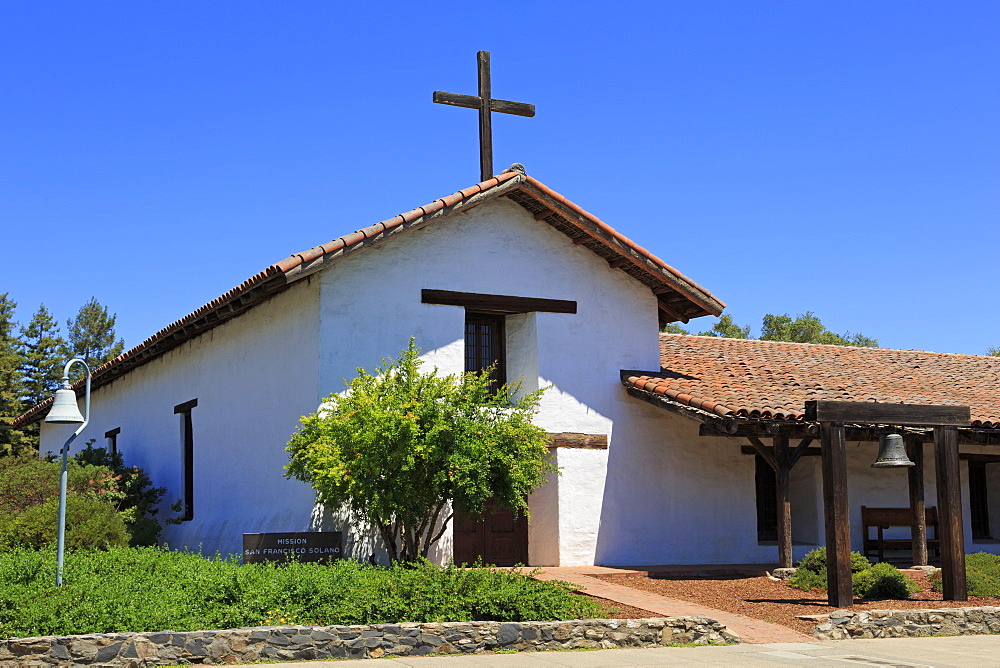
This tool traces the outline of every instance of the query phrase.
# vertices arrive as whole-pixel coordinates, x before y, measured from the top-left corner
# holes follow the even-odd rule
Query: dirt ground
[[[833,610],[827,603],[825,592],[817,590],[806,592],[763,576],[757,577],[733,576],[716,578],[692,578],[674,579],[640,576],[593,576],[612,583],[691,602],[783,625],[810,636],[817,622],[797,619],[799,615],[827,614]],[[1000,598],[970,597],[967,602],[943,601],[942,595],[931,590],[928,578],[922,574],[913,578],[923,589],[908,600],[857,601],[850,609],[854,610],[988,606],[1000,606]],[[632,618],[655,615],[632,608],[619,614],[617,618]]]

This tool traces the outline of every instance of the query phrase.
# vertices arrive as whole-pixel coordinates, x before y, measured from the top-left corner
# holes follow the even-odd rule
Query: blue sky
[[[0,248],[0,288],[17,300],[22,323],[43,302],[63,321],[93,295],[118,315],[118,329],[129,347],[283,257],[436,199],[478,181],[477,120],[474,111],[430,103],[434,89],[475,95],[475,52],[492,51],[494,97],[536,104],[535,119],[494,114],[496,170],[521,161],[532,174],[682,271],[725,301],[737,322],[759,328],[762,314],[815,312],[834,332],[861,332],[888,347],[979,354],[1000,343],[994,244],[1000,229],[1000,2],[656,2],[408,3],[274,2],[58,2],[1,0],[0,10]],[[696,331],[712,326],[708,318],[691,323]]]

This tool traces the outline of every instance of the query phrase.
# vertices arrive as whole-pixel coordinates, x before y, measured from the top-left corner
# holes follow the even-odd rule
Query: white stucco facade
[[[119,427],[118,446],[128,463],[145,467],[157,485],[169,488],[165,505],[183,497],[181,417],[172,411],[175,405],[197,398],[191,415],[194,437],[194,519],[164,530],[163,540],[172,546],[226,554],[240,551],[243,532],[298,531],[322,528],[348,531],[347,544],[358,557],[379,553],[377,542],[334,509],[314,508],[312,491],[306,484],[283,477],[284,446],[302,414],[314,411],[328,394],[341,391],[359,366],[372,370],[383,356],[398,354],[414,336],[424,360],[447,374],[464,370],[464,308],[421,303],[422,288],[576,301],[577,314],[529,313],[506,317],[507,379],[522,382],[525,391],[547,386],[536,422],[548,431],[607,435],[630,407],[616,399],[618,370],[658,365],[656,304],[650,290],[503,198],[346,257],[242,315],[191,340],[94,392],[91,424],[83,436],[103,445],[103,432]],[[561,450],[552,454],[564,474],[531,496],[530,560],[537,563],[571,565],[594,564],[609,450]],[[450,527],[432,558],[443,563],[452,557]],[[43,429],[43,449],[56,450],[61,438],[55,427]]]
[[[506,198],[497,198],[342,257],[239,316],[130,371],[94,392],[91,422],[80,442],[93,438],[102,446],[105,432],[119,427],[117,442],[127,464],[144,467],[156,485],[168,487],[164,507],[184,496],[181,419],[173,407],[197,399],[191,414],[194,443],[194,511],[192,520],[164,527],[163,540],[171,546],[226,554],[240,552],[243,533],[318,530],[344,530],[348,553],[361,559],[382,554],[377,540],[338,509],[317,508],[310,486],[284,477],[285,445],[300,416],[315,411],[327,395],[342,391],[359,366],[372,371],[384,356],[397,355],[413,336],[425,362],[448,374],[464,371],[465,308],[421,302],[424,289],[573,301],[577,313],[531,312],[505,316],[507,378],[529,391],[546,387],[536,423],[550,433],[568,432],[607,436],[607,449],[557,448],[550,455],[561,471],[529,496],[528,561],[539,566],[774,563],[777,545],[757,541],[754,457],[740,454],[741,439],[699,436],[699,422],[630,397],[619,381],[620,369],[660,369],[657,298],[649,288]],[[853,549],[861,550],[860,506],[907,506],[906,472],[871,468],[876,444],[866,443],[850,447],[848,484]],[[802,457],[791,473],[792,526],[795,558],[825,541],[819,457]],[[962,467],[967,551],[1000,551],[993,542],[972,542],[969,520],[967,468]],[[1000,483],[990,474],[990,512],[994,536],[1000,536]],[[42,450],[57,451],[67,428],[46,426],[42,429]],[[925,453],[927,505],[936,505],[932,446]],[[441,564],[453,557],[450,526],[430,557]]]

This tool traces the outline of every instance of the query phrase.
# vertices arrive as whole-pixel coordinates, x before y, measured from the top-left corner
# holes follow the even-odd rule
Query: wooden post
[[[791,520],[790,491],[790,463],[788,443],[788,436],[784,434],[778,434],[772,440],[774,451],[774,457],[778,465],[775,471],[776,481],[777,527],[778,554],[779,568],[791,568],[793,564],[792,549]]]
[[[957,438],[957,428],[953,426],[939,426],[934,428],[936,481],[942,568],[942,584],[944,600],[964,601],[968,599],[966,584],[966,571],[964,549],[964,530],[961,503],[961,484]]]
[[[828,578],[828,604],[835,607],[850,607],[853,603],[850,550],[850,526],[847,487],[847,467],[844,423],[840,422],[821,422],[823,490]]]
[[[491,123],[492,111],[490,105],[491,98],[490,55],[488,51],[479,51],[477,55],[478,75],[478,90],[479,96],[482,101],[479,108],[479,123],[481,154],[481,181],[485,181],[493,176],[492,130]]]
[[[908,482],[911,522],[912,562],[914,566],[923,566],[928,565],[928,556],[926,522],[926,511],[924,490],[923,444],[919,436],[911,435],[907,438],[908,457],[915,465],[908,468]]]

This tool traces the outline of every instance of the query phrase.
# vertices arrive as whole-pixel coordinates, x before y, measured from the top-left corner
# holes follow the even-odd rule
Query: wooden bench
[[[904,527],[911,530],[911,512],[909,508],[873,508],[862,506],[862,521],[864,533],[864,556],[868,558],[877,558],[878,562],[886,561],[885,552],[909,552],[912,556],[913,546],[912,537],[902,538],[886,538],[883,533],[891,527]],[[940,545],[936,507],[927,507],[925,511],[928,556],[940,557]],[[904,561],[906,555],[900,555],[888,560],[893,561]],[[876,537],[871,537],[872,529],[876,529]]]

